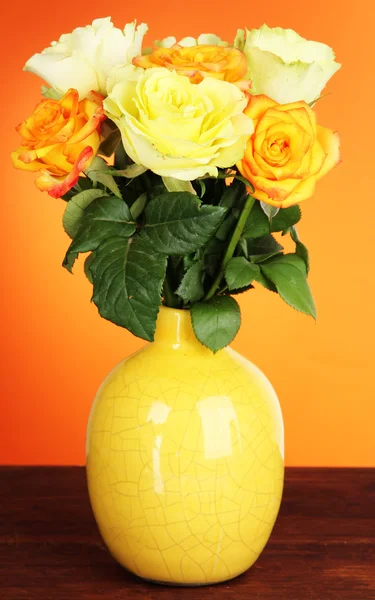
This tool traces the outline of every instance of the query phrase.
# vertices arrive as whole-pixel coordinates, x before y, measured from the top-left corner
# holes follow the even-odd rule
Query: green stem
[[[234,253],[247,220],[255,202],[255,198],[250,195],[248,195],[245,205],[239,218],[226,251],[223,258],[218,272],[209,290],[204,299],[205,300],[211,299],[215,294],[225,273],[225,270]]]
[[[172,288],[169,280],[167,276],[164,281],[163,287],[164,301],[164,305],[171,308],[179,308],[180,304],[179,300],[177,296],[174,292]]]

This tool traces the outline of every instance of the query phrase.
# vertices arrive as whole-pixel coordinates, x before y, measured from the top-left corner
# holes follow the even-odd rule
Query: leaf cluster
[[[216,179],[208,178],[190,183],[159,177],[134,164],[122,164],[121,168],[109,167],[103,159],[96,157],[75,188],[65,198],[67,204],[63,219],[64,229],[72,239],[62,265],[71,271],[79,253],[89,253],[85,262],[85,272],[93,287],[93,300],[101,316],[149,341],[153,340],[157,316],[161,303],[171,307],[191,310],[193,328],[200,342],[215,352],[229,344],[237,333],[241,321],[240,308],[234,296],[259,284],[277,293],[294,308],[315,317],[315,306],[307,283],[308,263],[307,249],[299,239],[295,226],[302,217],[298,206],[271,212],[256,200],[239,236],[238,223],[248,197],[246,182],[238,175],[229,186],[225,171]],[[284,253],[282,245],[273,237],[276,232],[291,236],[295,244],[295,253]],[[224,259],[235,231],[239,240],[230,259]]]

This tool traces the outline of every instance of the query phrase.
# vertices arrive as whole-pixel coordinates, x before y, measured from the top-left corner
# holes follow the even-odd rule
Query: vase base
[[[246,573],[247,569],[246,570],[238,574],[223,580],[209,582],[195,583],[182,583],[176,582],[160,581],[142,577],[133,573],[134,576],[141,581],[156,585],[162,586],[173,587],[190,587],[188,588],[203,587],[214,586],[226,583],[235,579]]]

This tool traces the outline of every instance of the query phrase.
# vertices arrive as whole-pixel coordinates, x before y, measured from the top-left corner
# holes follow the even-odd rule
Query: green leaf
[[[124,201],[116,197],[105,197],[94,200],[85,211],[83,219],[77,234],[71,244],[70,251],[85,252],[95,250],[102,241],[110,237],[119,236],[126,238],[130,237],[135,231],[135,224],[128,207]]]
[[[251,256],[251,260],[253,263],[260,264],[268,260],[273,257],[277,257],[280,256],[280,252],[270,252],[270,253],[255,255]]]
[[[203,259],[194,264],[188,269],[183,278],[180,285],[176,291],[176,294],[182,298],[185,304],[189,302],[196,302],[204,296],[203,277]]]
[[[234,175],[234,178],[239,181],[240,181],[245,184],[246,188],[249,188],[251,194],[255,192],[255,189],[253,185],[250,181],[243,177],[239,175]]]
[[[179,180],[172,177],[162,177],[162,180],[168,192],[188,192],[192,194],[196,195],[196,193],[191,182],[187,181]]]
[[[84,272],[87,278],[90,282],[91,283],[93,283],[93,280],[92,275],[90,269],[92,263],[95,257],[96,253],[95,251],[91,253],[90,253],[85,260],[84,265]]]
[[[105,138],[115,131],[119,131],[119,130],[117,126],[111,119],[107,118],[101,124],[100,131],[102,139],[103,138]]]
[[[255,278],[255,281],[262,285],[265,288],[273,292],[277,293],[277,289],[273,282],[271,281],[266,277],[264,275],[260,270],[259,272]]]
[[[135,200],[135,201],[130,208],[130,212],[134,220],[138,218],[143,211],[146,205],[147,201],[147,192],[146,192],[142,194]]]
[[[234,289],[227,293],[231,293],[229,294],[231,295],[238,295],[243,293],[251,289],[254,289],[254,287],[252,284],[248,284],[250,285],[240,288]],[[226,293],[228,292],[224,292]]]
[[[153,181],[151,189],[148,192],[148,196],[149,200],[152,200],[166,193],[164,184],[160,183],[154,183]]]
[[[142,238],[149,243],[154,251],[171,255],[183,255],[195,251],[206,243],[215,232],[227,210],[220,207],[205,205],[201,206],[198,197],[186,192],[169,192],[152,199],[148,204],[145,211],[146,222],[141,232]]]
[[[199,197],[202,199],[206,191],[206,185],[204,181],[205,180],[199,179],[197,181],[198,185],[199,183],[200,188],[200,192]]]
[[[203,345],[215,352],[229,345],[236,335],[240,327],[241,321],[240,307],[234,298],[228,295],[223,296],[215,296],[207,302],[199,302],[192,305],[191,314],[193,328],[197,338]]]
[[[259,201],[256,201],[253,206],[245,225],[242,235],[243,238],[248,239],[252,239],[260,237],[267,235],[270,231],[270,226],[269,221],[266,215],[262,209],[260,205]]]
[[[68,190],[65,194],[59,198],[67,202],[76,195],[81,192],[80,191],[77,185]]]
[[[296,254],[301,257],[304,261],[306,266],[307,273],[309,272],[310,266],[309,253],[307,248],[300,240],[296,229],[293,225],[290,230],[290,234],[292,239],[295,243],[296,249]]]
[[[68,201],[83,191],[89,190],[96,189],[96,185],[88,178],[85,176],[81,176],[76,184],[65,194],[61,198],[66,201]],[[101,191],[100,189],[102,197],[107,194],[102,188]]]
[[[63,226],[67,234],[73,239],[77,233],[82,221],[85,209],[96,199],[100,197],[104,197],[106,193],[101,189],[89,189],[75,195],[69,200],[63,216]]]
[[[212,238],[209,242],[202,250],[203,251],[204,267],[205,271],[213,278],[217,272],[220,263],[227,246],[227,244],[221,241],[216,238]]]
[[[233,207],[239,191],[237,187],[232,183],[231,185],[226,187],[224,191],[220,200],[219,205],[222,207],[228,208],[229,209]]]
[[[289,227],[291,227],[297,223],[301,218],[301,211],[298,205],[297,205],[284,209],[280,209],[275,217],[273,217],[271,224],[271,232],[283,231]]]
[[[90,267],[94,285],[93,300],[97,307],[101,316],[114,323],[129,330],[135,335],[149,341],[153,342],[157,316],[161,302],[161,292],[167,265],[167,257],[160,254],[150,252],[149,246],[142,241],[138,235],[128,240],[121,237],[114,237],[104,240],[97,249]]]
[[[94,250],[106,239],[115,236],[120,236],[124,238],[130,237],[134,232],[136,228],[128,207],[123,200],[115,197],[103,197],[93,201],[85,211],[78,231],[68,250],[63,266],[69,265],[69,254],[80,252],[86,252]]]
[[[194,264],[199,260],[197,256],[197,253],[193,252],[195,253],[186,254],[188,255],[183,256],[183,267],[185,272]]]
[[[271,260],[266,263],[269,264],[289,264],[293,265],[299,269],[303,273],[306,278],[307,272],[306,265],[303,259],[295,253],[288,253],[282,255],[274,256]]]
[[[270,224],[272,223],[273,219],[278,213],[280,209],[276,207],[274,207],[268,204],[261,201],[260,204],[261,208],[268,218]]]
[[[62,266],[67,269],[70,273],[74,273],[72,271],[75,261],[78,257],[78,252],[73,252],[71,253],[67,253],[63,262]]]
[[[107,157],[111,157],[116,150],[121,140],[121,135],[120,130],[116,129],[107,135],[107,136],[101,143],[99,148],[98,153],[103,155]]]
[[[49,87],[45,85],[41,85],[41,94],[46,98],[55,100],[59,100],[62,98],[63,94],[59,92],[55,89],[53,87]]]
[[[227,282],[229,290],[240,289],[249,286],[259,273],[259,266],[251,263],[243,257],[235,257],[230,260],[225,271],[225,278]]]
[[[84,176],[80,176],[76,185],[76,187],[80,193],[81,192],[90,189],[94,189],[97,187],[96,186],[88,177]],[[102,190],[104,196],[105,194],[106,193]]]
[[[256,239],[247,239],[247,246],[248,256],[265,255],[273,255],[283,250],[283,248],[275,239],[271,234],[267,234]]]
[[[141,175],[147,171],[147,167],[140,165],[136,164],[132,164],[121,170],[115,168],[109,167],[106,168],[105,173],[118,177],[123,177],[133,179]]]
[[[254,193],[255,189],[252,183],[244,177],[236,173],[223,171],[219,171],[219,172],[216,178],[219,179],[228,179],[232,178],[236,180],[240,181],[245,184],[246,187],[249,188],[251,193]]]
[[[110,190],[115,196],[122,197],[119,189],[112,175],[108,174],[108,166],[106,162],[100,157],[96,156],[88,168],[85,173],[92,181],[100,183]]]
[[[222,241],[223,241],[227,240],[237,221],[237,219],[234,214],[233,212],[230,212],[226,218],[224,220],[218,229],[215,234],[216,238]]]
[[[266,278],[273,282],[276,287],[278,292],[285,302],[297,310],[316,318],[316,310],[313,298],[304,273],[294,264],[283,262],[279,260],[261,264],[261,269]]]
[[[248,255],[247,244],[246,240],[242,238],[240,238],[240,239],[237,246],[238,253],[243,255],[246,259],[248,259]]]
[[[113,170],[121,170],[132,163],[126,153],[122,142],[117,147],[115,152],[114,159],[113,167],[109,167]],[[106,121],[103,122],[106,123]]]
[[[326,93],[319,96],[312,101],[308,103],[311,108],[313,108],[318,101],[319,101],[329,94],[327,91]]]

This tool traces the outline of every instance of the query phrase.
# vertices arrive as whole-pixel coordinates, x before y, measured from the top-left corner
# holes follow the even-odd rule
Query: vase
[[[155,582],[176,585],[206,585],[229,580],[244,572],[255,562],[269,538],[279,510],[283,485],[283,423],[279,403],[273,387],[258,368],[229,347],[214,354],[198,342],[192,328],[189,311],[162,307],[159,313],[154,341],[119,364],[109,375],[100,387],[90,414],[87,436],[87,481],[92,508],[103,539],[113,557],[124,567],[141,578]]]

